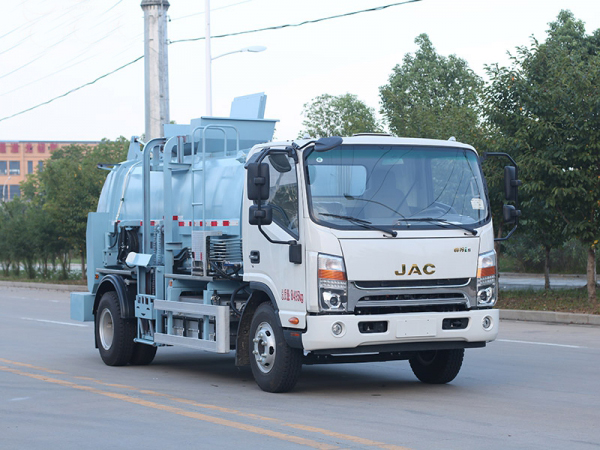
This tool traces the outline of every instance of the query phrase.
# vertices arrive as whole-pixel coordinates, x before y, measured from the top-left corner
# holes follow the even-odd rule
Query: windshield
[[[431,147],[396,145],[392,146],[362,145],[344,145],[325,152],[311,152],[306,158],[309,201],[313,220],[337,228],[364,228],[356,219],[364,221],[372,225],[397,228],[416,227],[465,227],[470,230],[488,218],[488,209],[477,154],[472,150],[453,147]]]

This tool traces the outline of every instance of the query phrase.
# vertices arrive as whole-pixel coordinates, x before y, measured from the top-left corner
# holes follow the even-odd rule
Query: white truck
[[[418,379],[426,383],[447,383],[454,379],[462,365],[464,349],[484,347],[498,334],[498,279],[491,212],[480,159],[473,147],[453,141],[410,139],[373,134],[271,143],[275,120],[202,117],[187,126],[172,127],[165,138],[155,139],[142,146],[133,138],[127,162],[103,167],[110,170],[95,213],[89,213],[87,234],[88,292],[71,294],[71,318],[94,321],[96,345],[104,362],[110,366],[151,364],[158,347],[180,345],[221,354],[235,350],[235,364],[250,366],[258,386],[268,392],[290,391],[297,382],[303,364],[407,360]],[[517,168],[513,160],[505,169],[506,198],[513,204],[504,206],[505,221],[517,223]]]

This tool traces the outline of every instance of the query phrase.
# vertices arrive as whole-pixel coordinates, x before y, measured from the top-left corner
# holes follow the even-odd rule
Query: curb
[[[500,320],[526,321],[559,324],[568,324],[587,325],[600,326],[600,315],[545,311],[513,310],[504,310],[500,310]]]
[[[56,284],[42,283],[20,282],[4,281],[0,281],[0,287],[13,287],[22,288],[51,290],[71,292],[85,292],[88,290],[86,285],[81,285]]]

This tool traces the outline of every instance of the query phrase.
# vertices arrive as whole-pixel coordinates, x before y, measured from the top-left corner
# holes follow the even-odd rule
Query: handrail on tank
[[[156,149],[155,155],[154,159],[158,160],[158,151],[161,145],[165,145],[166,139],[164,138],[155,138],[146,143],[143,150],[143,175],[142,179],[143,201],[143,217],[142,222],[143,244],[143,253],[147,254],[150,250],[150,170],[150,153]],[[154,165],[157,166],[157,160]]]
[[[236,152],[239,151],[240,133],[236,126],[228,125],[209,124],[205,126],[198,126],[192,131],[191,136],[192,153],[194,157],[196,156],[194,144],[195,144],[196,131],[203,130],[202,140],[203,144],[203,158],[205,153],[205,147],[206,129],[212,129],[222,131],[224,134],[224,156],[227,156],[227,134],[224,128],[229,128],[234,130],[236,134]]]
[[[227,156],[227,135],[224,129],[227,128],[233,129],[236,133],[236,154],[239,149],[239,143],[240,137],[239,130],[235,126],[229,125],[225,125],[209,124],[203,128],[203,133],[202,137],[203,141],[203,148],[205,148],[206,132],[209,129],[217,129],[223,131],[225,135],[225,139],[224,154],[223,156]]]
[[[239,150],[240,133],[236,127],[229,125],[222,125],[210,124],[206,126],[199,126],[193,129],[191,134],[192,156],[192,161],[196,158],[195,137],[197,131],[202,130],[202,178],[203,182],[202,191],[202,230],[206,231],[206,219],[205,214],[206,206],[206,130],[210,128],[224,132],[224,156],[227,156],[227,134],[224,128],[230,128],[234,130],[236,134],[236,155]],[[192,225],[195,225],[195,203],[192,201]],[[195,178],[192,174],[192,197],[195,193]]]

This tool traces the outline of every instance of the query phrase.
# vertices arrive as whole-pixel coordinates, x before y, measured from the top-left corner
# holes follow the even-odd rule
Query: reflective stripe
[[[207,220],[206,227],[220,227],[239,226],[239,220]],[[184,221],[180,219],[178,222],[178,226],[182,227],[186,227],[197,226],[195,227],[203,226],[203,221],[199,220],[193,221]],[[181,217],[182,216],[176,216]]]

